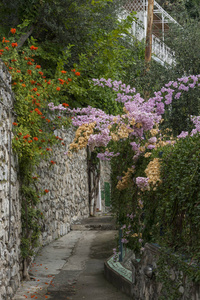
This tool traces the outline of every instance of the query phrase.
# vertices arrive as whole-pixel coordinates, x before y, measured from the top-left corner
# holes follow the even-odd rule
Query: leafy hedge
[[[160,171],[162,182],[155,191],[152,191],[153,195],[153,202],[150,203],[146,192],[144,196],[146,208],[153,206],[154,208],[154,223],[152,226],[152,239],[157,240],[160,244],[164,244],[180,251],[188,254],[192,253],[194,258],[199,260],[200,248],[200,230],[199,226],[200,212],[200,138],[198,134],[194,136],[181,139],[173,146],[170,145],[161,149],[163,151]],[[160,233],[160,228],[163,231]]]
[[[113,188],[112,195],[113,209],[118,212],[118,219],[120,224],[124,224],[124,236],[128,241],[127,246],[138,252],[146,242],[153,242],[179,252],[185,257],[189,257],[196,261],[200,261],[200,229],[199,225],[200,213],[200,138],[198,133],[192,137],[190,136],[180,139],[173,145],[169,145],[153,150],[150,157],[142,156],[137,162],[135,167],[136,171],[132,177],[132,181],[129,187],[120,191]],[[151,186],[149,190],[144,191],[138,190],[133,178],[140,176],[146,176],[145,171],[150,161],[159,157],[160,167],[160,180],[162,181],[155,186]],[[128,154],[128,145],[124,145],[126,158],[121,154],[122,165],[120,165],[121,171],[116,165],[113,160],[112,171],[113,185],[115,184],[114,178],[120,175],[119,172],[123,173],[123,169],[127,168],[127,164],[130,162]],[[128,226],[130,230],[127,230]]]

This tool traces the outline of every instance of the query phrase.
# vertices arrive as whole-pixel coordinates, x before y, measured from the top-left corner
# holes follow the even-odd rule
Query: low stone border
[[[162,296],[168,299],[168,295],[167,295],[165,290],[162,290],[163,284],[157,280],[158,272],[157,262],[160,254],[160,247],[156,244],[151,244],[145,243],[143,254],[140,260],[132,257],[131,252],[127,254],[124,258],[122,263],[114,261],[114,257],[109,258],[104,264],[105,275],[106,279],[121,291],[125,293],[133,299],[147,300],[158,300]],[[193,300],[200,300],[200,284],[198,281],[197,283],[189,281],[187,277],[179,270],[177,266],[170,265],[170,261],[169,260],[167,269],[169,282],[167,282],[171,284],[172,288],[171,290],[166,292],[173,293],[173,287],[177,284],[179,285],[179,290],[180,294],[179,299],[182,300],[190,299]]]
[[[121,263],[117,262],[114,261],[114,256],[112,256],[104,262],[104,273],[107,280],[111,283],[117,288],[121,291],[129,296],[132,296],[133,294],[132,287],[133,289],[132,282],[132,272],[129,270],[128,270],[121,265]]]

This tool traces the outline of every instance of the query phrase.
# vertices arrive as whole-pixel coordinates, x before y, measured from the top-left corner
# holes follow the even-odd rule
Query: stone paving
[[[29,273],[31,276],[31,280],[22,282],[13,300],[36,299],[49,299],[48,288],[49,286],[53,286],[52,282],[56,274],[59,274],[62,268],[66,262],[72,254],[74,249],[82,234],[82,232],[75,231],[77,232],[71,232],[41,249],[35,259],[30,268]]]
[[[71,232],[48,245],[42,248],[36,257],[29,271],[32,280],[22,283],[13,300],[34,299],[40,300],[44,299],[55,300],[78,300],[82,299],[93,300],[127,300],[131,298],[122,293],[105,279],[103,272],[104,268],[104,262],[112,253],[112,248],[115,248],[117,230],[94,230],[98,224],[105,224],[109,221],[109,216],[101,221],[101,217],[97,217],[88,220],[88,222],[84,221],[84,224],[78,224],[86,226],[90,223],[91,227],[86,228],[90,230],[76,230]]]

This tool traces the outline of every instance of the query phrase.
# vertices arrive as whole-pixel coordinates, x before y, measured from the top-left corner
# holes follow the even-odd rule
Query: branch
[[[18,48],[22,47],[25,42],[29,37],[32,33],[34,28],[34,25],[32,25],[29,31],[20,37],[20,40],[19,40],[17,48]]]

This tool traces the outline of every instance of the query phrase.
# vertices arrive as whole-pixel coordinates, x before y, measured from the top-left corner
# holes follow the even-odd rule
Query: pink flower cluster
[[[97,156],[100,160],[109,161],[111,160],[111,158],[118,156],[120,153],[113,154],[115,153],[113,152],[106,151],[103,153],[98,153]]]
[[[146,101],[141,96],[135,89],[122,83],[121,81],[113,81],[110,79],[107,80],[103,78],[99,79],[93,79],[94,85],[111,88],[117,95],[116,101],[123,102],[124,104],[125,114],[116,116],[106,114],[104,111],[92,107],[72,109],[66,108],[61,104],[55,107],[52,102],[48,104],[50,110],[54,111],[55,110],[66,111],[73,116],[72,124],[75,126],[79,126],[86,124],[95,123],[94,132],[88,139],[88,145],[92,151],[97,147],[108,147],[112,137],[113,129],[113,125],[120,127],[127,128],[128,136],[130,139],[130,143],[135,154],[132,160],[136,161],[141,153],[139,149],[146,132],[152,129],[155,123],[159,123],[161,119],[161,115],[165,112],[165,106],[171,104],[173,100],[179,99],[183,93],[200,86],[200,75],[195,76],[191,74],[191,76],[180,78],[176,81],[171,81],[164,86],[160,91],[154,93],[155,96]],[[195,128],[191,133],[191,135],[200,132],[200,117],[194,117],[192,118]],[[106,150],[106,152],[97,154],[100,159],[107,160],[117,155]],[[136,182],[138,186],[146,187],[147,182],[140,178]],[[153,149],[156,137],[149,141],[148,149]],[[187,136],[188,132],[183,132],[177,137],[179,138]]]
[[[191,131],[190,136],[193,136],[195,134],[200,133],[200,116],[190,116],[192,121],[195,126],[195,128]],[[184,131],[182,131],[180,135],[177,136],[177,138],[184,138],[189,135],[189,133]]]
[[[94,85],[97,85],[103,87],[108,86],[108,87],[113,89],[113,91],[120,91],[125,93],[126,95],[130,93],[135,93],[135,88],[130,89],[130,85],[126,86],[126,85],[121,82],[123,81],[112,81],[110,78],[107,80],[103,78],[99,79],[92,79],[94,83]],[[120,98],[123,97],[123,94],[118,94],[119,99]]]
[[[180,133],[177,137],[178,139],[182,138],[186,138],[184,137],[188,136],[188,132],[186,131],[182,131],[181,134]]]
[[[89,106],[85,108],[69,109],[68,110],[72,115],[73,116],[73,120],[72,122],[74,126],[80,126],[83,124],[87,124],[91,123],[96,122],[96,129],[101,130],[107,128],[109,124],[112,124],[112,121],[114,117],[107,114],[103,111],[101,109],[97,109],[90,106]]]
[[[97,134],[91,134],[88,140],[88,145],[91,151],[92,151],[96,148],[94,147],[103,147],[107,146],[107,145],[112,138],[111,137],[109,134],[109,132],[108,128],[104,129],[99,133]]]
[[[142,190],[147,190],[149,186],[148,182],[148,178],[144,177],[137,177],[136,180],[136,184],[138,187],[139,188]]]
[[[160,91],[154,93],[155,97],[151,98],[146,102],[144,104],[144,108],[146,112],[150,112],[154,111],[160,115],[164,113],[165,109],[165,104],[167,105],[171,104],[173,99],[180,99],[182,92],[188,92],[189,90],[200,86],[199,79],[200,79],[200,75],[193,75],[177,79],[177,81],[171,81],[164,86]],[[103,87],[107,86],[115,91],[121,91],[117,95],[116,101],[124,103],[130,101],[136,102],[139,101],[140,103],[144,102],[144,99],[140,97],[140,94],[132,95],[136,93],[135,88],[130,88],[130,85],[127,86],[120,81],[113,81],[110,79],[107,80],[103,78],[99,79],[93,79],[94,85],[97,85]]]
[[[48,104],[49,109],[52,111],[58,110],[59,111],[65,111],[69,109],[65,108],[62,104],[57,105],[59,106],[54,106],[54,105],[52,102]]]
[[[195,126],[195,127],[191,132],[191,136],[192,136],[197,133],[200,132],[200,116],[191,116],[191,119],[193,123]]]

